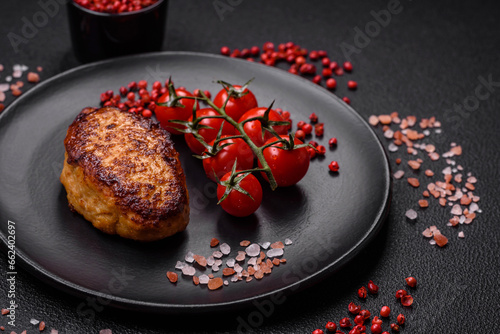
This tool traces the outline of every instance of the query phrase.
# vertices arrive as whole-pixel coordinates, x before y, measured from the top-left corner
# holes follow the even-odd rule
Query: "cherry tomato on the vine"
[[[270,132],[266,131],[263,139],[262,134],[262,128],[261,123],[259,120],[250,121],[244,124],[244,130],[253,142],[259,147],[263,145],[265,141],[274,136]],[[263,117],[267,109],[268,108],[262,107],[258,107],[260,108],[255,108],[248,111],[240,118],[238,122],[240,123],[245,120],[256,117]],[[286,121],[279,113],[272,109],[271,108],[269,115],[269,121]],[[280,135],[287,135],[287,125],[274,125],[272,128]]]
[[[192,99],[180,99],[179,103],[185,106],[184,107],[176,106],[169,107],[156,105],[155,112],[156,116],[162,127],[171,133],[176,135],[183,133],[175,129],[181,129],[185,126],[169,122],[171,120],[182,120],[187,121],[192,114],[193,106],[196,100]],[[193,94],[186,90],[181,88],[175,89],[175,91],[179,97],[186,96],[193,97]],[[157,103],[164,103],[169,101],[169,92],[167,92],[158,99]],[[197,103],[196,109],[199,109],[199,103]]]
[[[291,150],[283,149],[277,147],[283,147],[284,143],[278,143],[263,150],[263,154],[266,161],[269,166],[278,186],[284,187],[293,185],[299,182],[305,175],[309,167],[310,157],[307,147],[295,148]],[[294,145],[300,145],[304,143],[296,138],[294,138]],[[270,138],[265,144],[269,144],[277,140],[277,138]],[[289,140],[289,136],[281,135],[283,139]],[[267,175],[262,173],[265,179],[268,180]],[[260,163],[259,161],[259,167],[262,167]]]
[[[198,132],[203,138],[206,143],[209,143],[217,137],[217,134],[223,122],[224,122],[223,129],[221,135],[233,135],[236,129],[229,123],[225,122],[220,118],[207,118],[200,121],[199,124],[211,127],[212,128],[203,128],[198,130]],[[185,135],[185,139],[190,149],[196,154],[200,155],[205,150],[205,146],[198,141],[193,134],[187,133]],[[204,108],[196,111],[196,117],[209,116],[215,116],[220,114],[212,108]],[[189,122],[193,120],[192,114],[189,118]]]
[[[239,85],[234,85],[233,87],[236,92],[236,96],[231,96],[228,101],[225,109],[226,113],[236,121],[238,121],[244,113],[251,109],[258,107],[257,100],[255,96],[250,90],[246,89],[239,92],[243,87]],[[220,108],[223,106],[228,97],[228,89],[223,88],[216,96],[213,101],[216,106]]]
[[[259,182],[255,176],[250,174],[240,181],[239,186],[247,192],[251,197],[235,189],[232,189],[228,196],[220,203],[222,208],[228,213],[237,217],[244,217],[252,214],[258,209],[262,201],[262,188]],[[217,190],[217,196],[219,200],[222,198],[226,190],[226,186],[222,184],[219,184]],[[228,181],[231,175],[230,171],[222,177],[221,181]]]
[[[224,147],[214,156],[203,159],[203,166],[207,177],[214,181],[221,178],[225,174],[231,171],[236,159],[237,162],[237,170],[243,170],[252,169],[254,162],[254,154],[250,147],[240,138],[230,138],[219,142],[218,147],[227,144],[231,144]],[[215,140],[211,140],[210,146],[213,146]],[[229,136],[221,136],[223,138]]]

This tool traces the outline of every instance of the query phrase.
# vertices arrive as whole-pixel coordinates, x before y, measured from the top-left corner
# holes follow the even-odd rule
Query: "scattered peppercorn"
[[[332,161],[329,165],[328,167],[330,171],[334,172],[338,172],[339,170],[339,165],[337,161]]]
[[[389,317],[391,311],[389,307],[388,306],[384,306],[381,308],[380,315],[383,317]]]
[[[367,298],[367,290],[363,285],[362,287],[358,289],[358,297],[363,299]]]
[[[327,322],[327,324],[325,326],[327,330],[332,332],[337,330],[337,325],[333,322],[329,321],[331,322]]]
[[[371,280],[370,280],[367,286],[368,287],[368,291],[372,294],[377,294],[379,289],[379,287]]]
[[[412,288],[416,287],[417,283],[417,280],[413,277],[407,277],[405,280],[408,286],[412,287]]]
[[[342,328],[347,328],[352,327],[352,324],[349,318],[347,317],[343,318],[339,321],[339,326]]]

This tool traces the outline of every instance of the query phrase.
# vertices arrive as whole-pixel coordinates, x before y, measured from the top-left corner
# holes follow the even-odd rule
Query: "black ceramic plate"
[[[38,278],[68,292],[82,296],[96,294],[117,307],[154,312],[196,312],[238,307],[277,292],[288,292],[307,287],[330,274],[360,251],[378,231],[388,210],[391,186],[389,166],[383,148],[370,128],[356,112],[332,94],[317,85],[281,70],[239,60],[204,54],[174,52],[140,55],[92,64],[68,71],[38,85],[16,101],[0,115],[0,236],[6,249],[8,232],[7,221],[15,222],[17,262]],[[307,120],[310,113],[315,112],[325,124],[325,135],[319,142],[328,147],[327,141],[333,135],[340,141],[337,149],[327,151],[326,158],[313,160],[305,178],[295,186],[271,192],[263,183],[264,199],[262,206],[253,216],[244,219],[228,216],[216,203],[214,184],[206,179],[200,162],[192,157],[182,138],[174,139],[187,177],[191,211],[190,224],[185,232],[158,242],[140,243],[101,233],[79,215],[69,210],[65,191],[59,180],[64,154],[63,140],[68,126],[83,107],[98,105],[100,93],[108,89],[118,90],[120,86],[134,80],[165,81],[170,75],[178,86],[192,90],[199,88],[216,93],[221,87],[213,82],[219,79],[240,84],[254,77],[251,87],[261,106],[267,106],[275,99],[275,106],[291,112],[294,121]],[[285,250],[286,264],[275,268],[272,274],[259,281],[231,283],[218,291],[209,291],[206,287],[194,286],[190,277],[181,277],[176,286],[169,283],[165,275],[188,251],[209,255],[212,251],[208,244],[213,236],[232,246],[234,254],[241,240],[247,239],[255,242],[294,240]],[[330,174],[327,165],[332,160],[340,161],[339,174]]]

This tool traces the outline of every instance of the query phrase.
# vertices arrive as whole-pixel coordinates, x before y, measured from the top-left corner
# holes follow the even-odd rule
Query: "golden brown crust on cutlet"
[[[176,220],[175,234],[182,227],[178,217],[182,216],[186,220],[183,230],[189,218],[188,195],[185,182],[185,177],[177,153],[174,148],[168,132],[150,120],[112,107],[98,108],[84,108],[69,127],[64,143],[67,155],[61,180],[67,189],[70,205],[87,218],[94,216],[88,212],[89,206],[82,206],[75,203],[82,196],[77,189],[69,190],[67,185],[85,182],[89,193],[98,192],[103,195],[103,200],[110,199],[109,205],[115,205],[122,218],[115,218],[116,222],[124,217],[129,220],[128,224],[130,228],[148,234],[147,239],[152,239],[152,234],[145,229],[162,230],[163,235],[167,232],[164,227],[169,224],[168,220]],[[119,228],[107,226],[100,228],[92,221],[96,227],[108,233],[120,233]],[[77,177],[70,175],[79,173],[81,168],[81,176]],[[113,209],[105,210],[109,216]]]

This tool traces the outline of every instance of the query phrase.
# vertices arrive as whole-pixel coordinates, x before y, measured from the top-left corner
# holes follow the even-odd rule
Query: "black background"
[[[256,333],[309,333],[331,320],[336,321],[348,315],[347,306],[350,301],[358,302],[355,290],[372,278],[380,287],[380,294],[361,303],[373,313],[385,304],[393,308],[392,323],[399,312],[406,314],[407,322],[402,333],[459,333],[496,332],[500,310],[499,279],[500,257],[498,193],[500,87],[494,87],[490,96],[471,111],[460,114],[452,110],[455,104],[461,105],[466,97],[473,96],[482,76],[500,82],[500,51],[499,6],[495,2],[417,1],[404,0],[400,2],[401,11],[356,54],[352,55],[354,73],[340,78],[336,95],[351,97],[353,107],[367,119],[369,115],[398,111],[402,116],[437,117],[442,123],[443,133],[435,139],[438,152],[445,152],[452,141],[461,144],[465,153],[455,160],[478,178],[476,194],[481,196],[480,207],[483,211],[471,225],[454,229],[444,226],[450,214],[432,202],[428,209],[419,211],[418,221],[411,223],[404,218],[404,211],[415,207],[421,191],[410,188],[404,180],[394,182],[392,209],[386,224],[375,240],[358,256],[339,272],[323,282],[287,298],[284,303],[274,306],[270,316],[259,317],[257,306],[238,313],[183,317],[145,315],[106,308],[90,324],[77,315],[76,308],[83,300],[61,293],[20,270],[17,279],[18,305],[16,327],[7,330],[35,332],[35,327],[28,323],[31,318],[43,320],[61,333],[98,333],[99,329],[110,328],[116,333],[209,332],[237,332],[238,318],[253,324]],[[245,1],[233,1],[232,10],[218,16],[212,1],[170,1],[164,49],[218,53],[221,46],[240,49],[270,41],[277,43],[292,41],[310,50],[321,49],[328,51],[331,59],[343,62],[342,43],[354,44],[355,27],[362,29],[374,19],[370,12],[388,9],[388,1]],[[79,65],[72,52],[65,9],[61,9],[36,35],[15,52],[6,36],[10,32],[20,34],[24,17],[30,18],[42,8],[34,1],[3,0],[0,4],[0,62],[6,69],[0,76],[2,82],[13,64],[25,64],[32,68],[43,65],[42,80]],[[412,293],[416,301],[411,309],[405,310],[394,301],[394,292],[404,286],[404,277],[414,275],[420,283]],[[430,245],[421,236],[421,230],[436,224],[450,240],[449,245],[442,249]],[[344,88],[348,77],[359,82],[359,89],[353,93]],[[444,160],[431,166],[437,172],[445,167]],[[3,292],[8,288],[3,274],[0,283]],[[0,306],[6,306],[7,296],[0,294]],[[465,240],[457,240],[458,230],[465,231]],[[391,153],[390,157],[393,169],[395,157],[407,155]],[[6,256],[1,256],[0,268],[6,268]],[[1,317],[0,325],[7,326],[7,318]]]

